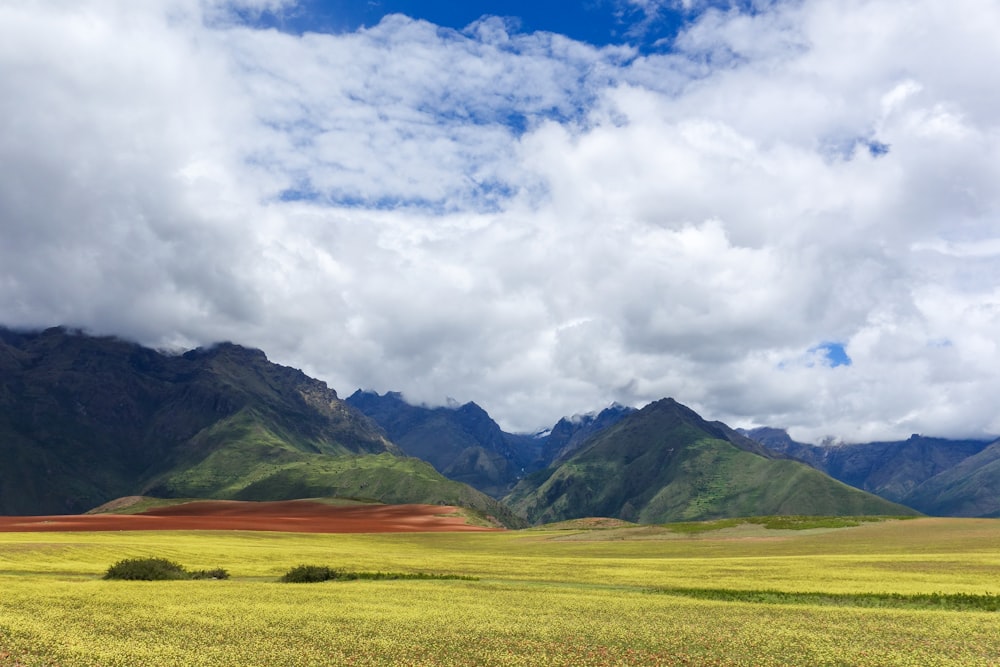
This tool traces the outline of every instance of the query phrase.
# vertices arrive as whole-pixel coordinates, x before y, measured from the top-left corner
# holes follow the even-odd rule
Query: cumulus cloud
[[[476,400],[510,429],[531,430],[616,400],[637,405],[668,395],[734,425],[786,425],[797,438],[862,440],[922,434],[964,436],[1000,433],[993,397],[1000,391],[1000,269],[997,264],[1000,164],[1000,90],[983,83],[976,64],[1000,61],[1000,11],[992,3],[870,0],[685,4],[691,20],[666,49],[643,55],[626,46],[597,48],[551,33],[525,34],[488,17],[459,32],[397,15],[355,33],[293,35],[255,28],[244,20],[250,11],[297,11],[290,1],[35,2],[15,0],[0,6],[0,320],[11,326],[45,326],[63,323],[163,346],[204,344],[224,339],[261,347],[276,361],[301,367],[346,394],[358,387],[402,391],[415,401]],[[829,346],[843,349],[851,364],[828,364]],[[667,3],[631,2],[651,17]]]

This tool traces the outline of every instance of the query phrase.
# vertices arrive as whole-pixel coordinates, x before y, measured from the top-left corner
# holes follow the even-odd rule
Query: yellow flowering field
[[[328,535],[238,532],[0,533],[0,665],[125,666],[208,665],[1000,665],[1000,611],[908,604],[921,595],[941,594],[944,598],[986,600],[1000,594],[1000,520],[917,519],[830,530],[772,531],[744,526],[687,536],[656,528],[613,531],[535,530],[501,533]],[[104,571],[120,558],[163,556],[192,569],[223,567],[233,575],[229,580],[142,582],[101,580]],[[314,584],[278,584],[279,575],[302,562],[352,570],[467,575],[478,580],[345,581]],[[703,598],[688,592],[769,591],[781,595],[766,601]],[[868,599],[871,593],[898,597]]]

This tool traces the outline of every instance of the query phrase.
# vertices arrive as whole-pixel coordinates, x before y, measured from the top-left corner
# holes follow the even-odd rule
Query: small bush
[[[192,579],[211,579],[222,580],[229,579],[230,576],[227,570],[220,568],[214,568],[216,569],[204,570],[199,570],[191,572],[189,576]]]
[[[311,583],[335,580],[340,581],[373,580],[478,580],[474,577],[459,575],[416,573],[368,572],[355,572],[333,569],[326,566],[306,565],[300,565],[293,568],[278,580],[285,583]]]
[[[174,580],[187,578],[187,574],[182,566],[172,561],[162,558],[137,558],[122,560],[109,567],[103,579],[136,580]]]
[[[107,580],[143,580],[147,581],[162,580],[207,579],[228,579],[230,575],[227,571],[221,568],[191,572],[186,571],[184,567],[177,563],[163,558],[135,558],[122,560],[109,567],[103,578]]]
[[[342,578],[342,573],[326,566],[306,565],[300,565],[293,568],[281,577],[280,581],[286,583],[312,583],[325,581]]]

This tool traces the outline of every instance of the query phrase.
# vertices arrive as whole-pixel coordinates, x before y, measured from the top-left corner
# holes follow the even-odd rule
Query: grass
[[[1000,611],[1000,596],[993,594],[980,595],[963,593],[950,594],[938,593],[905,595],[896,593],[838,594],[813,592],[808,593],[773,590],[743,590],[696,588],[664,588],[651,590],[650,592],[696,599],[759,604],[773,604],[790,605],[801,604],[844,607],[867,607],[909,609],[926,609],[960,611],[978,611],[995,612]]]
[[[1000,595],[1000,522],[994,520],[914,519],[817,530],[772,529],[753,523],[705,532],[675,533],[663,527],[625,527],[601,530],[533,530],[520,532],[371,535],[318,535],[238,532],[0,534],[0,665],[122,666],[127,665],[396,665],[996,665],[1000,649],[1000,614],[988,606]],[[233,577],[225,581],[112,582],[100,580],[108,564],[122,559],[157,556],[195,568],[225,567]],[[365,579],[293,587],[276,583],[283,573],[303,562],[325,563],[347,572],[426,574],[435,578]],[[617,532],[650,528],[648,535],[608,540]]]
[[[214,499],[200,498],[161,498],[146,496],[131,496],[117,499],[88,511],[84,514],[119,514],[126,515],[143,513],[153,509],[169,507],[198,502],[212,502]],[[384,503],[370,499],[361,499],[335,496],[294,498],[298,500],[319,503],[332,506],[343,507],[380,505]],[[482,514],[470,508],[456,507],[457,512],[472,523],[487,525],[486,520]],[[488,524],[495,527],[495,522]]]
[[[421,460],[385,453],[374,455],[333,455],[308,451],[309,443],[298,443],[285,434],[273,432],[251,411],[245,410],[215,425],[201,437],[205,448],[211,450],[203,459],[192,455],[191,460],[162,476],[150,485],[150,494],[171,497],[247,500],[281,500],[332,496],[384,503],[421,503],[463,506],[484,518],[494,516],[494,522],[510,527],[521,527],[525,523],[506,507],[468,486],[443,477],[429,464]],[[216,440],[225,441],[225,445],[210,447]]]
[[[832,529],[854,527],[865,523],[880,522],[888,520],[903,520],[915,518],[907,516],[892,517],[884,516],[810,516],[786,515],[780,516],[730,518],[699,522],[681,522],[665,524],[666,528],[673,532],[687,534],[696,534],[736,527],[747,524],[755,524],[769,530],[801,530]]]
[[[179,505],[197,501],[197,498],[159,498],[144,496],[131,496],[118,499],[89,510],[86,514],[123,514],[128,515],[142,513],[152,509]]]

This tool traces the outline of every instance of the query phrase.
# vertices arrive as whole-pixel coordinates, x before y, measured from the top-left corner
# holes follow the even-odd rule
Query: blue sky
[[[1000,434],[1000,342],[1000,87],[983,84],[983,63],[1000,62],[1000,5],[978,0],[611,0],[577,3],[325,2],[306,0],[91,0],[57,3],[5,0],[0,9],[0,193],[0,324],[22,327],[65,325],[175,350],[227,340],[264,349],[272,361],[300,368],[346,395],[358,388],[400,392],[414,402],[477,401],[508,430],[532,431],[614,402],[638,406],[668,396],[733,426],[786,426],[797,439],[866,441],[922,435],[980,437]]]
[[[644,7],[622,0],[585,0],[579,3],[553,0],[529,1],[524,0],[461,2],[442,0],[307,0],[294,8],[263,12],[255,21],[260,25],[272,26],[281,30],[296,33],[308,31],[334,33],[348,32],[375,25],[387,14],[398,13],[456,30],[462,30],[485,15],[509,18],[517,31],[528,33],[543,31],[561,34],[573,39],[599,46],[611,44],[630,44],[643,51],[665,50],[681,25],[692,17],[691,13],[665,3],[649,3]]]
[[[825,362],[832,367],[845,366],[850,366],[852,361],[848,355],[843,344],[835,342],[825,342],[817,347],[815,350],[823,355]]]

